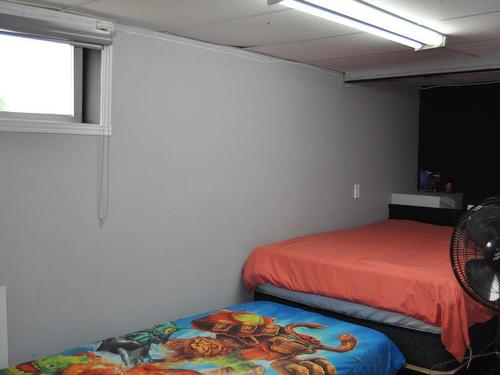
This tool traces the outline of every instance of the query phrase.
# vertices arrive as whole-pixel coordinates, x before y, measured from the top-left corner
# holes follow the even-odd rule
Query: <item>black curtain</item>
[[[464,192],[470,201],[493,195],[500,195],[500,83],[482,85],[452,86],[428,89],[422,89],[420,93],[419,159],[419,170],[441,171],[442,183],[452,181],[456,192]]]

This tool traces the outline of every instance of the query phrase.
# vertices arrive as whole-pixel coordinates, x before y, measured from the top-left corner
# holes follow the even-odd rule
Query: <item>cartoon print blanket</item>
[[[196,375],[200,374],[221,375],[239,374],[326,375],[357,374],[388,375],[395,374],[405,363],[403,356],[394,344],[384,335],[371,329],[329,318],[322,315],[270,302],[253,302],[158,325],[148,329],[107,339],[83,346],[52,356],[0,370],[0,375],[153,375],[169,374],[178,375]]]

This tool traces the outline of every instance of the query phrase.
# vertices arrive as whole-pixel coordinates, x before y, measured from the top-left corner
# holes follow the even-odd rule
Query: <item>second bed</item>
[[[461,362],[471,344],[479,335],[480,347],[485,346],[490,336],[488,329],[492,315],[490,311],[473,301],[464,293],[455,279],[449,261],[449,244],[453,228],[406,220],[386,220],[356,228],[312,235],[281,242],[256,249],[249,257],[244,268],[244,279],[247,286],[256,289],[256,298],[290,302],[332,313],[336,316],[379,329],[389,335],[400,347],[410,363],[414,362],[419,367],[429,368],[441,361]],[[436,342],[441,350],[437,357],[425,351],[438,352]],[[420,350],[415,350],[417,343],[421,346]]]

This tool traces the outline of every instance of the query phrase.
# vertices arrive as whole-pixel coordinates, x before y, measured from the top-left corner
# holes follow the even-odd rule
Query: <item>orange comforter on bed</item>
[[[243,271],[245,285],[250,288],[260,284],[270,283],[283,288],[342,299],[408,315],[441,328],[441,339],[445,347],[457,360],[461,361],[469,344],[468,327],[476,323],[486,321],[492,317],[492,313],[474,301],[465,294],[454,277],[449,258],[449,250],[452,228],[404,220],[387,220],[356,228],[312,235],[280,242],[255,249],[246,262]]]

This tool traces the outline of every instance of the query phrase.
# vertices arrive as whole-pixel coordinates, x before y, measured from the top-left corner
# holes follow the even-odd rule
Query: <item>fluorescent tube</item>
[[[354,0],[268,0],[269,5],[277,3],[297,10],[360,30],[399,43],[409,46],[417,50],[425,48],[431,48],[443,46],[445,42],[445,36],[435,31],[372,6],[366,3]]]

